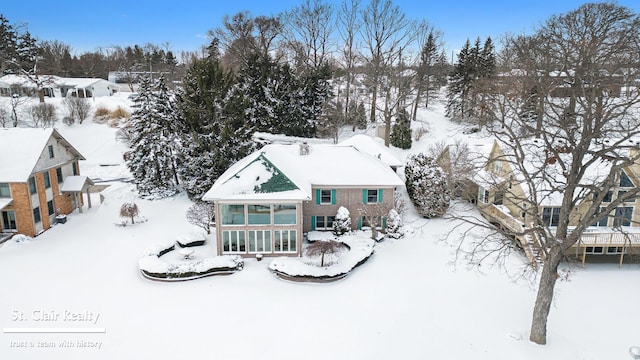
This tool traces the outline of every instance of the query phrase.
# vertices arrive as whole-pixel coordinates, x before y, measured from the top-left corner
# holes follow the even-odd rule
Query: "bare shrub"
[[[11,117],[10,112],[4,105],[0,105],[0,126],[3,127],[7,127],[11,122]]]
[[[137,205],[133,202],[127,202],[123,203],[120,209],[120,216],[126,218],[128,218],[127,217],[131,219],[131,223],[134,224],[135,222],[134,218],[139,215],[139,209]]]
[[[202,202],[196,202],[187,210],[186,215],[188,222],[205,230],[209,235],[211,230],[211,224],[215,222],[214,217],[215,213],[214,210],[214,206],[212,203]]]
[[[131,114],[123,108],[120,106],[119,105],[116,109],[111,112],[111,117],[114,118],[122,119],[123,118],[127,118],[131,117]]]
[[[422,126],[414,130],[413,134],[414,136],[414,141],[419,141],[425,134],[429,133],[429,129],[428,126],[424,125],[422,125]]]
[[[94,117],[110,117],[111,115],[111,111],[108,109],[102,106],[98,106],[100,107],[97,107],[94,113]]]
[[[53,104],[45,103],[38,103],[30,107],[28,111],[31,118],[35,127],[40,127],[45,128],[53,125],[55,121],[56,115],[56,108]]]
[[[89,115],[91,109],[91,105],[90,101],[86,98],[71,97],[67,97],[65,100],[69,114],[75,123],[76,121],[81,124]]]

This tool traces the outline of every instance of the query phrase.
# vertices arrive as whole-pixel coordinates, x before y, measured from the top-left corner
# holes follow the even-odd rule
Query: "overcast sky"
[[[30,1],[12,0],[0,0],[0,11],[12,24],[26,23],[32,34],[43,40],[59,40],[70,45],[75,53],[79,53],[113,45],[125,46],[150,42],[156,44],[170,43],[172,51],[195,50],[207,42],[206,35],[208,30],[220,26],[224,14],[232,15],[240,11],[247,10],[253,15],[273,15],[300,4],[304,0],[229,0],[221,1],[191,0],[173,1],[159,0],[55,1],[34,0]],[[504,33],[529,33],[532,28],[552,15],[564,13],[580,6],[585,1],[565,0],[514,0],[510,1],[488,0],[465,1],[429,0],[393,0],[411,18],[424,19],[443,32],[448,54],[460,48],[466,39],[491,36],[496,42]],[[640,0],[619,0],[618,4],[632,8],[635,12],[640,12]],[[328,1],[339,6],[341,0]]]

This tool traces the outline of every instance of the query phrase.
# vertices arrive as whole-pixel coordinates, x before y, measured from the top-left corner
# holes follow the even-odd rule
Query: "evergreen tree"
[[[131,149],[127,157],[127,165],[133,175],[140,197],[165,197],[173,195],[177,192],[178,179],[176,172],[176,162],[177,134],[174,105],[169,92],[165,85],[162,77],[152,84],[150,77],[142,77],[140,84],[139,92],[133,101],[133,111],[130,121],[132,138],[131,143]]]
[[[9,72],[8,68],[10,64],[7,60],[15,60],[17,57],[16,52],[17,40],[17,36],[15,31],[13,27],[6,18],[1,13],[0,15],[0,75],[3,75]]]
[[[456,118],[461,120],[465,118],[465,112],[468,107],[468,95],[470,91],[471,83],[473,74],[472,59],[472,55],[468,38],[457,57],[457,61],[454,65],[453,71],[449,78],[448,100],[446,110],[446,115],[452,118]]]
[[[405,169],[405,183],[408,194],[419,214],[427,218],[439,217],[443,215],[449,207],[450,201],[450,191],[444,171],[437,165],[433,159],[421,153],[409,156]]]
[[[194,61],[188,69],[183,82],[183,90],[177,98],[177,107],[180,116],[179,120],[183,125],[181,159],[179,173],[182,184],[191,198],[199,198],[212,186],[216,179],[236,161],[249,154],[252,149],[251,140],[252,133],[247,131],[244,121],[245,104],[242,96],[232,96],[232,89],[236,80],[232,72],[224,70],[215,55]]]
[[[294,74],[289,66],[276,63],[269,56],[256,53],[250,56],[240,72],[240,80],[234,95],[244,97],[247,132],[259,131],[303,137],[314,137],[316,129],[316,122],[324,104],[325,99],[322,94],[324,91],[317,78],[308,78],[306,83],[302,81]]]
[[[390,144],[401,149],[410,149],[412,145],[412,137],[411,122],[408,114],[405,109],[401,109],[397,115],[395,124],[393,125],[392,130],[390,136]]]
[[[395,209],[391,209],[389,212],[388,217],[385,233],[387,237],[396,239],[400,238],[404,236],[403,222],[401,217]]]
[[[351,223],[350,213],[348,209],[342,206],[338,210],[336,214],[335,219],[333,223],[333,232],[335,236],[340,236],[351,231],[352,221]]]

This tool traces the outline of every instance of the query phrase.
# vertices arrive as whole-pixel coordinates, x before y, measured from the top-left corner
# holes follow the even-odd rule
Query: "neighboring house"
[[[15,233],[34,236],[49,228],[55,221],[55,216],[69,214],[76,208],[82,206],[82,199],[78,197],[75,189],[65,191],[63,187],[71,176],[80,175],[78,161],[86,159],[54,129],[11,128],[0,130],[0,240],[5,240]],[[85,190],[87,186],[78,186],[74,181],[74,186]]]
[[[84,98],[106,96],[110,96],[119,91],[120,87],[116,84],[100,78],[66,78],[50,75],[39,75],[39,81],[41,82],[44,95],[46,97],[64,98],[68,96]],[[37,88],[33,81],[22,75],[5,75],[0,78],[0,96],[8,97],[16,94],[20,96],[37,96]]]
[[[475,202],[481,212],[490,222],[516,233],[521,233],[539,220],[552,231],[557,224],[562,200],[561,195],[557,193],[547,192],[543,186],[536,190],[535,198],[540,199],[540,206],[535,209],[527,208],[527,203],[522,200],[534,197],[524,185],[523,175],[511,165],[512,157],[496,140],[492,145],[477,147],[474,158],[483,160],[475,162],[479,165],[472,174],[469,189],[475,192]],[[640,202],[636,199],[617,208],[607,217],[587,228],[580,241],[567,251],[566,254],[576,256],[585,262],[587,255],[619,255],[621,263],[625,254],[640,254]],[[607,204],[619,194],[640,185],[640,164],[636,163],[621,170],[614,187],[608,192],[603,205]],[[514,236],[532,262],[540,260],[541,253],[539,243],[533,232],[529,235]],[[592,179],[593,183],[599,183],[601,175],[610,171],[609,161],[604,160],[590,168],[590,173],[584,174],[584,179]],[[585,199],[572,210],[570,226],[575,223],[591,204],[589,199]],[[449,148],[438,158],[444,169],[452,167],[447,163]],[[526,147],[526,151],[536,151],[545,154],[533,139]],[[532,169],[540,164],[525,163],[524,166]],[[555,164],[554,158],[547,158],[548,164]]]
[[[287,145],[271,144],[264,147],[236,163],[220,177],[202,199],[214,203],[219,254],[239,254],[247,257],[259,253],[266,255],[301,255],[303,234],[313,230],[331,230],[339,206],[347,207],[352,217],[352,229],[360,229],[372,224],[384,227],[388,211],[393,207],[395,188],[403,185],[402,180],[386,165],[375,158],[350,146],[297,144]]]

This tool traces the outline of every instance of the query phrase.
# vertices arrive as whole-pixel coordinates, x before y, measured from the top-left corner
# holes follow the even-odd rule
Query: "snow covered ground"
[[[146,249],[192,230],[184,215],[191,202],[183,195],[160,201],[137,200],[131,185],[117,181],[105,193],[105,203],[94,197],[94,208],[70,215],[66,224],[58,225],[28,243],[8,242],[0,248],[0,359],[172,359],[177,358],[264,359],[628,359],[629,346],[640,345],[639,264],[588,264],[585,269],[567,266],[568,280],[559,283],[549,322],[548,346],[538,346],[527,341],[535,291],[532,281],[516,277],[523,260],[516,252],[507,260],[507,270],[494,267],[469,268],[462,262],[453,265],[456,235],[442,241],[453,225],[444,219],[426,220],[409,211],[405,213],[406,237],[377,244],[374,256],[344,280],[328,284],[289,283],[278,279],[268,269],[269,259],[259,262],[248,258],[242,272],[178,283],[157,283],[142,278],[137,264]],[[86,157],[80,172],[93,178],[116,179],[129,177],[120,155],[125,147],[115,141],[115,129],[86,120],[85,124],[58,128]],[[462,137],[474,142],[486,141],[481,134],[464,135],[460,127],[445,120],[440,104],[432,110],[422,110],[418,116],[428,125],[431,132],[413,146],[411,152],[422,151],[439,139]],[[134,198],[147,222],[125,227],[116,227],[120,204]],[[86,334],[11,333],[14,328],[96,328],[105,332]],[[409,152],[396,150],[398,157],[403,160]]]

